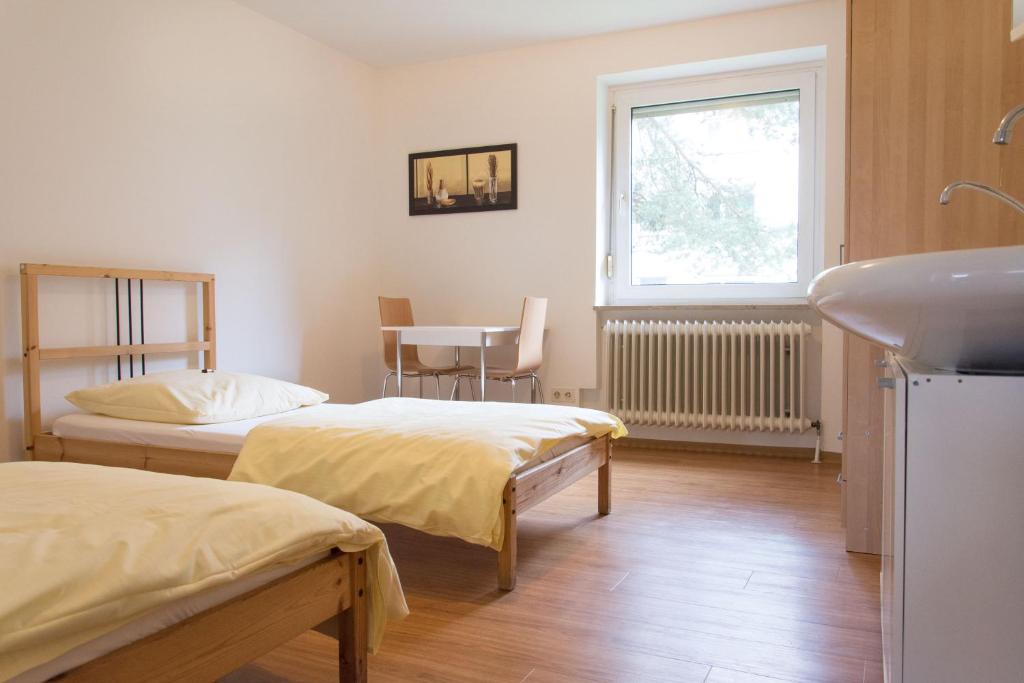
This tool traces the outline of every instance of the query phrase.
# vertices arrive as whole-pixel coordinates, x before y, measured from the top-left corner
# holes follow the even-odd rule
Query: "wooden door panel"
[[[971,191],[957,191],[948,207],[937,204],[941,188],[955,179],[971,179],[995,185],[1019,197],[1024,197],[1024,122],[1010,146],[993,146],[991,136],[1005,112],[1024,101],[1024,41],[1010,44],[1011,0],[849,0],[848,173],[847,261],[918,252],[1024,243],[1024,218],[1006,205]],[[849,550],[877,553],[880,548],[881,474],[881,396],[874,382],[879,373],[873,362],[882,356],[865,342],[847,337],[846,402],[844,453],[846,518]]]

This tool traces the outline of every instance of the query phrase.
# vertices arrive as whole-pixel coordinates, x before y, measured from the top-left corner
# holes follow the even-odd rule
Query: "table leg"
[[[480,344],[480,398],[481,402],[485,401],[486,373],[486,363],[485,358],[487,333],[481,333]]]
[[[456,373],[454,381],[455,382],[454,393],[454,400],[460,400],[460,383],[458,373]],[[454,351],[455,355],[455,367],[458,368],[460,367],[460,347],[456,346]]]
[[[402,334],[400,330],[396,332],[396,359],[397,381],[397,393],[398,397],[402,397],[403,381],[402,354]]]

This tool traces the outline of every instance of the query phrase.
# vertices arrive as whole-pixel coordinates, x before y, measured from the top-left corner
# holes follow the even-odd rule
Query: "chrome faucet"
[[[949,204],[950,198],[953,191],[960,188],[972,189],[994,197],[1008,204],[1018,211],[1024,214],[1024,204],[1011,196],[997,189],[985,184],[976,182],[959,180],[951,183],[944,188],[939,197],[939,203],[943,205]]]
[[[1009,144],[1013,127],[1017,119],[1024,115],[1024,104],[1017,106],[1005,115],[994,134],[992,140],[994,144],[1001,145],[1005,145]]]
[[[959,180],[951,183],[942,190],[938,202],[943,205],[948,205],[953,191],[959,188],[971,189],[987,194],[1008,204],[1024,215],[1024,203],[1004,192],[986,184],[977,182]],[[1005,145],[1009,144],[1013,128],[1018,118],[1024,115],[1024,103],[1011,110],[1003,117],[992,138],[993,143],[999,145]]]

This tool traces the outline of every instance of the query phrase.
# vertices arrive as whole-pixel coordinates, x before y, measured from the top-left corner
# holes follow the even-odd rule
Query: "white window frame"
[[[824,145],[823,62],[812,62],[777,68],[745,71],[669,81],[651,82],[614,88],[609,92],[615,109],[612,177],[613,193],[611,235],[613,271],[611,293],[612,303],[618,305],[708,303],[717,302],[788,303],[804,301],[810,280],[821,268],[823,239],[822,184]],[[796,283],[760,283],[632,285],[631,230],[631,155],[632,109],[647,106],[781,91],[799,90],[800,119],[799,123],[798,276]]]

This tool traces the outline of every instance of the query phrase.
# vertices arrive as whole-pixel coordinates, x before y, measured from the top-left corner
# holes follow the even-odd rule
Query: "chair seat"
[[[526,369],[518,371],[514,368],[486,367],[486,375],[488,379],[503,380],[528,378],[533,374],[534,370]],[[479,377],[479,368],[474,366],[466,366],[459,369],[459,376],[476,378]]]
[[[403,361],[402,366],[402,371],[403,375],[426,375],[431,376],[435,374],[442,375],[449,375],[456,374],[463,369],[454,366],[442,367],[435,367],[429,366],[417,361]],[[388,370],[392,372],[396,371],[395,367],[389,365]]]

